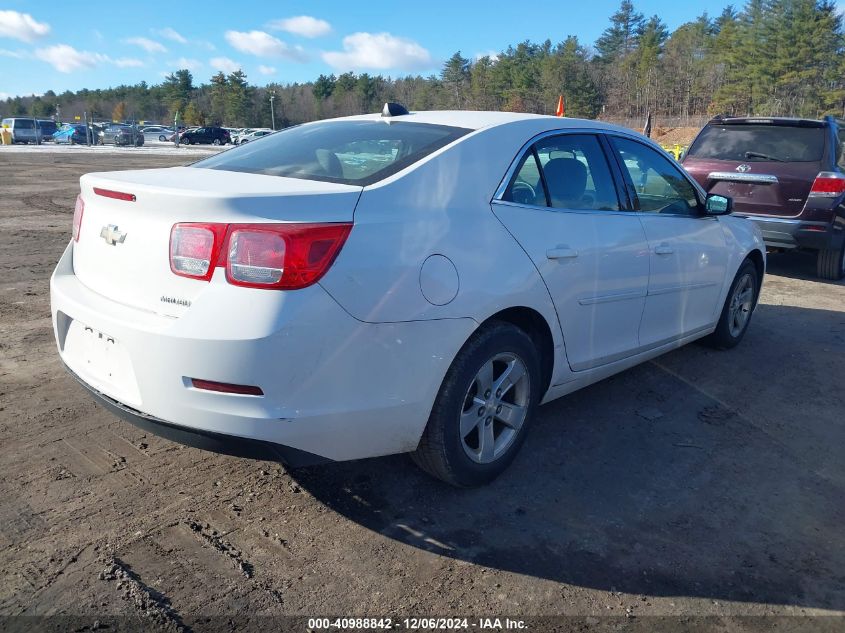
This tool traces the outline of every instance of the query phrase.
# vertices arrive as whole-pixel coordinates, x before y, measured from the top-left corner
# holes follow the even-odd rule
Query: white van
[[[36,143],[39,139],[46,140],[50,135],[43,131],[35,118],[25,117],[15,117],[2,119],[2,127],[9,130],[12,135],[12,143]]]

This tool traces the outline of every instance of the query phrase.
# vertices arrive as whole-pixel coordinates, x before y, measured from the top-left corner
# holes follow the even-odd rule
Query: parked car
[[[41,136],[42,142],[53,141],[53,134],[57,131],[58,127],[55,121],[48,119],[37,119],[37,128]]]
[[[230,137],[229,133],[226,129],[219,127],[208,126],[190,130],[182,133],[180,137],[181,142],[187,144],[203,144],[224,145],[230,143]]]
[[[683,166],[707,191],[733,197],[736,213],[752,219],[761,229],[767,248],[781,250],[808,249],[816,252],[818,278],[837,280],[845,276],[845,156],[842,151],[845,140],[845,122],[829,117],[822,120],[786,118],[716,118],[709,122],[696,137],[682,161]]]
[[[162,142],[166,141],[174,134],[174,130],[163,126],[148,126],[140,129],[146,142]]]
[[[99,134],[99,145],[112,144],[119,146],[142,146],[144,143],[144,135],[136,127],[122,124],[114,124],[105,126]]]
[[[86,134],[86,126],[83,124],[67,124],[53,134],[53,139],[56,143],[65,144],[87,144],[88,140]]]
[[[259,129],[250,132],[239,136],[239,144],[243,144],[262,137],[273,133],[273,130]]]
[[[10,131],[12,136],[12,143],[21,143],[23,144],[34,143],[45,140],[45,135],[48,130],[50,137],[55,130],[55,125],[51,120],[52,128],[46,128],[42,127],[43,122],[39,120],[29,117],[11,117],[2,119],[2,126]]]
[[[212,450],[281,460],[291,465],[410,452],[422,469],[454,485],[485,484],[505,469],[522,444],[537,406],[700,338],[721,349],[738,345],[748,328],[764,274],[765,248],[757,225],[730,214],[730,198],[706,194],[657,144],[630,130],[595,121],[498,112],[408,112],[394,105],[386,109],[391,125],[377,115],[321,121],[285,129],[249,147],[229,150],[185,167],[86,174],[81,179],[70,242],[51,279],[52,317],[62,362],[104,407],[150,432]]]
[[[237,145],[241,136],[249,133],[254,130],[251,128],[240,128],[230,135],[232,140],[232,143]]]

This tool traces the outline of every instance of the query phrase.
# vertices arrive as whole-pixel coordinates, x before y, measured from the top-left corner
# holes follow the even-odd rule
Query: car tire
[[[817,276],[822,279],[828,280],[837,281],[845,277],[845,239],[839,248],[829,248],[818,251],[817,258]]]
[[[222,144],[220,140],[216,138],[212,140],[212,144],[215,146],[219,146]]]
[[[472,487],[490,483],[510,465],[524,440],[541,396],[541,372],[539,354],[532,340],[524,331],[509,323],[493,322],[476,331],[458,352],[442,383],[418,447],[411,455],[413,461],[427,473],[457,487]],[[497,394],[496,387],[503,382],[504,390]],[[517,376],[512,384],[507,376]]]
[[[717,349],[730,349],[739,344],[746,332],[757,302],[760,285],[759,275],[755,264],[747,258],[740,267],[732,283],[726,299],[715,331],[703,339],[704,344]]]
[[[167,137],[163,134],[159,136],[159,141],[161,142],[165,142],[167,141]]]

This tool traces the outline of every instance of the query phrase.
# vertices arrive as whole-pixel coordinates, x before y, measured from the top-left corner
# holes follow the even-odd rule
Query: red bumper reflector
[[[126,201],[132,202],[136,201],[136,197],[134,194],[104,189],[95,187],[93,190],[95,194],[105,197]]]
[[[192,378],[191,381],[193,387],[199,389],[227,393],[258,396],[264,396],[263,391],[258,386],[241,385],[217,382]]]

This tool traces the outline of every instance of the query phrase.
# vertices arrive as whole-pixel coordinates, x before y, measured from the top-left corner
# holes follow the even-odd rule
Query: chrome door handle
[[[664,243],[659,245],[654,248],[654,253],[658,255],[670,255],[674,253],[674,249],[669,245]]]
[[[578,257],[579,254],[577,250],[562,246],[547,250],[546,255],[548,259],[569,259]]]

